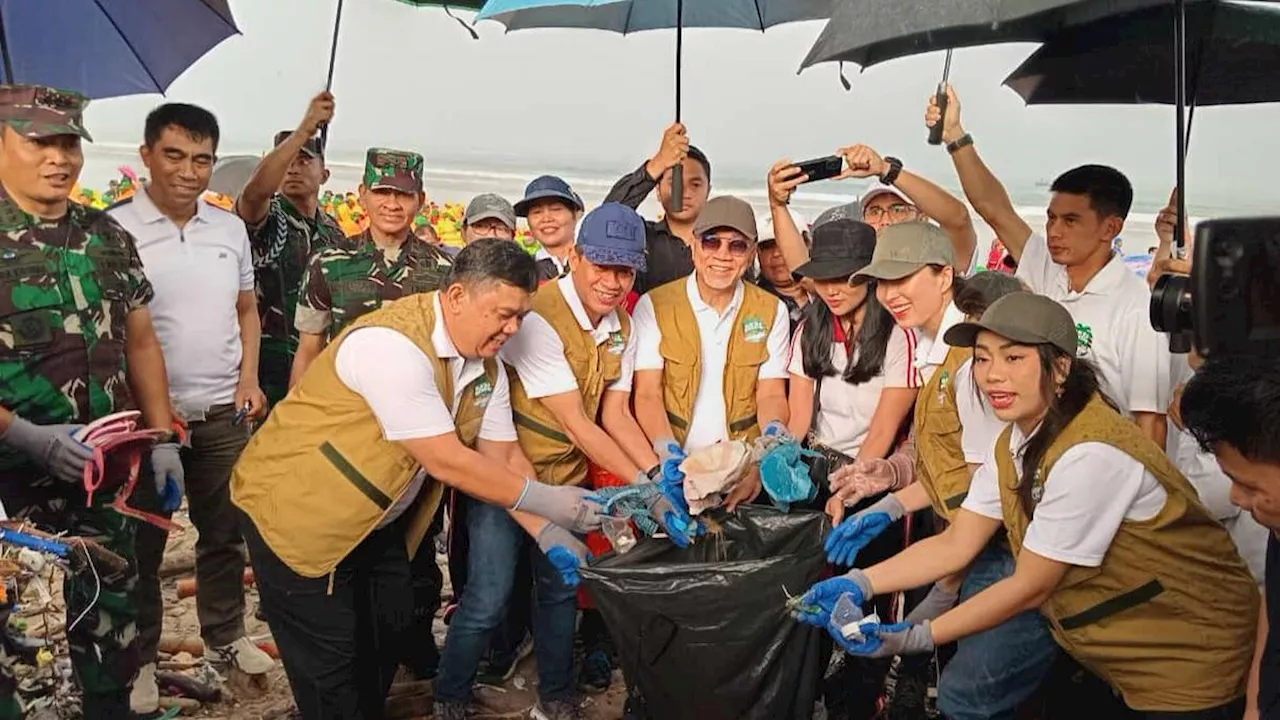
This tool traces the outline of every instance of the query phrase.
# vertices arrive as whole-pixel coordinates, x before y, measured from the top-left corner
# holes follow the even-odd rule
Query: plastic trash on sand
[[[798,591],[821,579],[827,566],[821,545],[830,525],[824,513],[810,512],[783,513],[771,507],[743,505],[731,514],[720,511],[708,512],[708,524],[716,528],[686,549],[664,541],[642,540],[626,554],[603,555],[579,573],[607,625],[629,684],[643,697],[644,713],[650,720],[775,720],[809,718],[826,664],[820,663],[819,646],[824,630],[793,621],[785,609],[788,589]]]
[[[743,441],[729,441],[714,444],[691,452],[680,465],[680,470],[685,476],[683,487],[690,514],[696,516],[710,508],[719,507],[728,495],[744,477],[750,466],[752,454],[750,446]]]

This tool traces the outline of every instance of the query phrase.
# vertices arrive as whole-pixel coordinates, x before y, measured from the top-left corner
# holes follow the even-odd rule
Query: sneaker
[[[155,663],[148,663],[141,667],[131,689],[130,700],[130,708],[133,713],[141,715],[152,713],[158,711],[159,691],[155,673],[156,669]]]
[[[533,648],[533,637],[527,633],[517,647],[513,659],[508,663],[499,662],[495,663],[491,660],[483,660],[478,669],[476,683],[494,686],[500,686],[509,681],[515,674],[520,663],[532,654]]]
[[[467,703],[437,701],[434,702],[433,715],[434,720],[466,720],[469,718],[475,717],[475,713]]]
[[[531,710],[530,717],[534,720],[583,720],[584,716],[577,702],[569,700],[561,700],[544,702],[540,700]]]
[[[249,675],[259,675],[267,673],[274,667],[274,660],[266,653],[255,645],[246,637],[242,637],[228,645],[216,647],[207,646],[204,655],[205,659],[216,664],[221,664],[227,666],[234,666]]]
[[[612,683],[613,675],[613,663],[610,654],[602,649],[593,649],[585,654],[582,660],[578,682],[579,689],[583,692],[589,694],[598,694],[607,690]]]

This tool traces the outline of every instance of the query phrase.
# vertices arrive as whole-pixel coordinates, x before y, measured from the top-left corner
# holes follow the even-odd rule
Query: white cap
[[[772,213],[771,212],[764,215],[763,220],[759,223],[758,234],[758,242],[775,241],[776,237],[773,227]],[[788,208],[788,212],[799,231],[803,234],[809,232],[809,224],[807,219],[801,214],[794,209]]]
[[[861,197],[859,201],[861,210],[864,214],[868,204],[877,197],[888,194],[895,197],[904,203],[914,206],[916,204],[898,189],[893,186],[877,184],[866,191]]]

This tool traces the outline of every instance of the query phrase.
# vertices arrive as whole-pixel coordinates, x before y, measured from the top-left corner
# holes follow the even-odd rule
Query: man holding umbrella
[[[692,228],[708,199],[711,186],[711,169],[709,160],[703,152],[690,144],[684,124],[676,122],[664,131],[659,151],[634,171],[620,179],[605,198],[604,202],[619,202],[636,210],[655,189],[665,213],[663,220],[647,222],[648,270],[636,278],[635,290],[641,294],[673,280],[687,276],[695,270],[691,249],[696,239]],[[678,165],[683,168],[683,201],[681,211],[670,212],[672,183],[671,169]]]
[[[173,438],[164,357],[147,306],[153,296],[132,236],[104,212],[68,201],[84,163],[81,141],[90,139],[81,116],[88,101],[77,93],[30,85],[4,85],[0,87],[0,254],[5,272],[0,277],[0,467],[6,482],[0,484],[0,498],[8,514],[94,540],[126,559],[134,557],[134,521],[109,508],[114,492],[98,492],[87,508],[82,474],[93,453],[70,436],[85,424],[116,412],[138,408],[146,426],[171,433],[151,450],[150,461],[157,475],[182,482],[183,473],[178,444]],[[129,688],[138,671],[134,608],[130,594],[137,578],[133,567],[120,573],[90,566],[73,570],[64,581],[70,654],[87,719],[129,717]],[[16,687],[7,662],[0,662],[0,719],[20,718],[22,709],[11,698]]]
[[[1036,234],[1016,210],[1005,189],[977,154],[974,137],[965,131],[960,120],[960,103],[954,91],[947,85],[945,112],[940,112],[936,97],[930,97],[925,125],[943,124],[942,138],[953,161],[968,201],[997,234],[1017,264],[1016,275],[1033,291],[1062,303],[1076,320],[1079,356],[1093,361],[1099,368],[1105,391],[1154,443],[1164,448],[1166,440],[1166,409],[1171,393],[1171,366],[1167,340],[1153,329],[1148,318],[1149,287],[1128,269],[1113,249],[1113,241],[1121,233],[1134,196],[1131,184],[1119,170],[1102,165],[1084,165],[1063,173],[1052,184],[1044,235]]]
[[[319,189],[329,177],[318,133],[320,127],[333,119],[335,106],[333,95],[324,91],[312,99],[302,121],[295,130],[279,132],[275,138],[275,148],[264,157],[237,199],[236,212],[248,224],[255,265],[262,329],[260,360],[260,385],[271,405],[278,403],[286,394],[293,360],[299,341],[294,319],[301,279],[311,253],[331,245],[343,244],[344,236],[337,224],[320,208]]]

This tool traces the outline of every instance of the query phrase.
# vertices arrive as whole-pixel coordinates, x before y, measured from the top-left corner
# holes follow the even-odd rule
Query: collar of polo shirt
[[[717,312],[702,299],[699,293],[695,273],[690,273],[686,283],[687,294],[695,312]],[[744,281],[739,279],[735,285],[734,294],[724,313],[720,313],[720,317],[727,317],[736,313],[742,303],[744,295]]]
[[[157,207],[149,194],[149,184],[143,186],[142,191],[134,193],[131,202],[134,206],[138,218],[144,224],[150,224],[169,219]],[[217,210],[202,197],[196,200],[196,212],[192,219],[202,222],[210,222],[209,213]]]
[[[1123,257],[1113,251],[1108,261],[1086,284],[1083,290],[1077,293],[1070,289],[1070,279],[1066,272],[1065,266],[1059,266],[1063,269],[1059,277],[1060,290],[1068,294],[1083,295],[1081,294],[1108,295],[1118,289],[1125,276],[1131,272],[1125,264]]]

